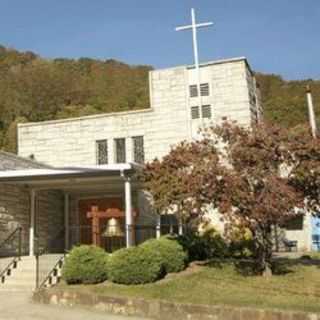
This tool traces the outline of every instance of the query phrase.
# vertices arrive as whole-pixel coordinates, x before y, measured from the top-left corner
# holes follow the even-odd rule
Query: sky
[[[195,7],[198,22],[213,21],[213,27],[198,30],[200,62],[243,56],[247,57],[253,69],[260,72],[280,74],[286,79],[320,79],[320,0],[105,0],[0,0],[0,44],[12,48],[25,51],[32,51],[46,58],[55,58],[60,57],[73,58],[86,57],[104,59],[112,58],[131,64],[147,64],[157,68],[161,68],[193,63],[192,36],[191,31],[176,32],[174,27],[191,23],[190,8]]]

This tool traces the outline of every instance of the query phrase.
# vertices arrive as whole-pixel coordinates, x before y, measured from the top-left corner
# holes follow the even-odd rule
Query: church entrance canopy
[[[90,211],[85,213],[92,223],[93,243],[99,245],[101,240],[94,231],[99,229],[99,218],[114,217],[122,219],[125,227],[123,235],[126,246],[131,246],[133,242],[132,226],[134,222],[135,213],[133,209],[132,200],[132,188],[138,188],[138,182],[134,175],[141,169],[140,165],[133,163],[126,163],[122,164],[116,164],[93,166],[71,167],[40,169],[32,169],[0,171],[0,183],[5,184],[10,184],[27,187],[30,191],[30,217],[29,240],[29,254],[34,255],[35,250],[34,245],[35,241],[36,219],[36,194],[42,190],[58,190],[64,192],[64,215],[65,249],[69,248],[70,231],[69,220],[69,197],[73,195],[93,195],[111,193],[115,191],[121,192],[124,196],[121,204],[111,210],[106,210],[103,212],[97,207],[92,207]],[[114,221],[110,221],[109,229],[105,232],[117,232],[116,226]],[[119,198],[113,201],[119,201]]]

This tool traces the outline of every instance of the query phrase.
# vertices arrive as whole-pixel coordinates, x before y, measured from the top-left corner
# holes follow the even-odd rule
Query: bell
[[[114,218],[110,218],[107,223],[107,225],[102,235],[104,237],[121,237],[125,235],[121,229],[121,228],[119,219]]]

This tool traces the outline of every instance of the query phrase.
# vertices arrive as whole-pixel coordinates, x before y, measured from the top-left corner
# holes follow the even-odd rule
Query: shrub
[[[65,263],[63,267],[62,274],[63,279],[69,284],[93,284],[102,282],[107,279],[107,258],[108,256],[104,250],[100,248],[93,246],[83,245],[78,247],[74,247],[67,258]]]
[[[163,267],[161,261],[161,257],[159,253],[146,247],[139,246],[129,248],[121,249],[113,253],[108,260],[108,276],[111,281],[122,284],[142,284],[156,281],[164,275]]]
[[[182,246],[188,253],[189,261],[206,260],[214,258],[221,258],[226,256],[228,251],[227,245],[225,241],[222,237],[215,229],[210,229],[201,234],[198,232],[189,232],[184,235],[178,237],[178,241]]]
[[[230,239],[229,248],[229,253],[231,257],[236,258],[248,258],[253,256],[254,254],[255,249],[254,242],[251,231],[250,230],[246,228],[242,228],[238,226],[233,226],[233,228],[232,229],[228,231],[228,238]]]
[[[179,272],[185,268],[188,257],[182,246],[175,239],[171,239],[167,237],[163,237],[159,239],[151,239],[145,242],[141,245],[143,248],[147,248],[152,251],[159,252],[161,258],[161,262],[163,266],[166,273]]]

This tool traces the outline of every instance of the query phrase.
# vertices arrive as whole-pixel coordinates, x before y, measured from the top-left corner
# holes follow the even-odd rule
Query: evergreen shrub
[[[137,246],[139,247],[134,247],[121,249],[113,253],[108,260],[108,276],[111,281],[116,283],[129,285],[134,284],[141,284],[154,282],[164,276],[164,269],[161,260],[161,254],[147,247]]]
[[[144,248],[148,248],[148,249],[159,253],[161,258],[161,262],[163,266],[166,273],[170,273],[179,272],[185,269],[188,258],[188,256],[181,245],[177,241],[176,239],[172,239],[168,237],[163,237],[159,239],[151,239],[145,242],[141,246]]]
[[[81,245],[72,249],[69,255],[66,259],[62,272],[62,278],[69,284],[94,284],[104,282],[107,278],[107,266],[108,254],[101,248],[94,246],[85,245]]]

